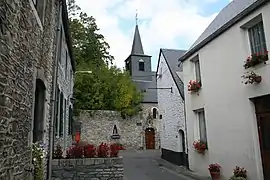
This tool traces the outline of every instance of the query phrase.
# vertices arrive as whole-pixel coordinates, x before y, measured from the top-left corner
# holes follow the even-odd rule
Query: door
[[[260,144],[262,161],[264,175],[264,179],[266,180],[270,180],[270,113],[265,113],[263,114],[257,114],[258,131],[259,135]]]
[[[266,95],[268,96],[257,97],[259,98],[254,99],[256,113],[257,119],[258,132],[260,145],[261,155],[263,171],[265,180],[270,180],[270,95]]]
[[[155,132],[153,128],[147,128],[145,131],[145,137],[146,149],[155,149]]]

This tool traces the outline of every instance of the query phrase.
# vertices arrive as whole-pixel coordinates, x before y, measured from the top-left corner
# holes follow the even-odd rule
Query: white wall
[[[160,130],[161,148],[162,148],[177,152],[183,152],[182,145],[182,139],[179,135],[179,130],[182,129],[185,133],[185,123],[184,104],[183,100],[174,81],[163,56],[161,53],[160,60],[159,68],[158,70],[158,74],[162,74],[162,77],[157,77],[157,88],[168,88],[173,87],[173,94],[170,89],[158,89],[158,102],[159,112],[162,116],[162,119],[160,121]]]
[[[184,62],[184,74],[186,109],[188,131],[189,157],[190,169],[204,174],[209,175],[207,167],[209,163],[217,162],[221,164],[222,168],[222,172],[227,179],[231,175],[233,169],[236,165],[245,167],[248,171],[249,180],[263,180],[259,145],[256,120],[254,107],[249,98],[267,94],[270,92],[270,81],[266,78],[270,77],[270,71],[269,60],[266,65],[262,64],[252,68],[255,72],[262,76],[262,81],[260,84],[246,85],[242,83],[241,75],[246,71],[243,66],[245,60],[250,54],[250,47],[247,32],[239,27],[244,24],[259,14],[262,13],[268,50],[270,47],[270,6],[269,2],[266,6],[258,10],[238,23],[207,45],[198,52],[200,61],[202,80],[203,86],[198,95],[187,93],[187,87],[188,81],[195,78],[195,73],[193,63],[188,60]],[[209,150],[204,157],[191,150],[193,141],[198,139],[197,119],[193,111],[200,108],[205,108],[205,112]]]

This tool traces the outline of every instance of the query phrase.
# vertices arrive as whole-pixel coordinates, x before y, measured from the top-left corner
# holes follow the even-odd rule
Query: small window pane
[[[263,22],[260,22],[249,29],[248,31],[250,43],[251,52],[252,54],[257,53],[263,52],[263,51],[267,49],[266,46],[265,35],[263,26]]]
[[[206,143],[207,143],[207,136],[206,129],[205,116],[204,111],[200,111],[199,113],[198,111],[199,123],[200,139],[202,141]]]
[[[198,60],[194,62],[195,64],[195,71],[196,79],[197,81],[201,81],[201,78],[200,65]]]
[[[144,67],[144,62],[139,62],[139,69],[140,71],[144,71],[145,70]]]

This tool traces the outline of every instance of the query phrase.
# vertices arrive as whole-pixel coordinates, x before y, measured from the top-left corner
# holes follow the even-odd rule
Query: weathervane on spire
[[[135,19],[136,21],[136,25],[138,25],[138,10],[136,8],[136,15]]]

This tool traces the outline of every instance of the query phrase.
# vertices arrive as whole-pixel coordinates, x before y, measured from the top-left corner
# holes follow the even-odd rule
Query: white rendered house
[[[234,0],[224,8],[188,51],[180,59],[180,64],[183,68],[183,76],[185,87],[185,102],[187,125],[187,135],[189,151],[189,165],[190,169],[204,175],[209,175],[208,168],[208,164],[218,162],[222,168],[221,172],[223,179],[227,179],[232,175],[233,167],[238,166],[245,167],[248,171],[248,178],[251,180],[270,180],[270,83],[270,62],[252,63],[245,67],[244,66],[248,56],[258,53],[261,61],[267,59],[265,50],[270,49],[270,5],[269,1],[263,0]],[[203,156],[192,149],[193,141],[200,139],[207,142],[208,149]],[[253,72],[262,78],[261,83],[246,84],[242,82],[247,80],[240,77],[247,72]],[[201,89],[194,93],[190,93],[187,86],[190,80],[196,80],[201,82]],[[259,55],[262,51],[263,56]]]

